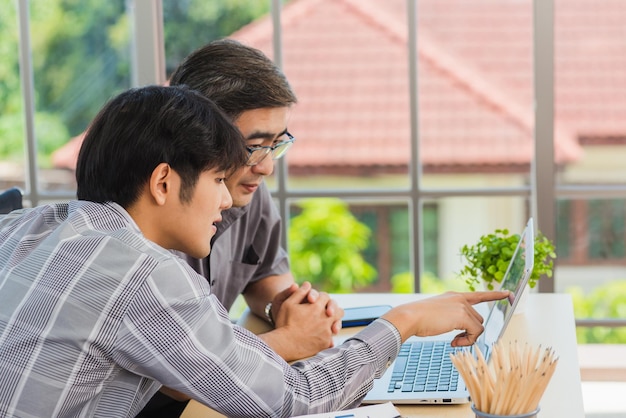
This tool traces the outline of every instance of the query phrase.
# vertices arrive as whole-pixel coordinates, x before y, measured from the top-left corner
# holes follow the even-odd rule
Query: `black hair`
[[[225,38],[211,42],[188,55],[169,78],[170,85],[186,85],[214,101],[224,112],[234,120],[245,111],[262,108],[287,107],[297,102],[296,97],[282,71],[265,55],[259,50],[243,44],[235,40]]]
[[[244,139],[228,118],[212,101],[185,87],[148,86],[125,91],[108,102],[98,114],[88,129],[79,153],[76,170],[77,190],[78,199],[99,202],[113,201],[127,208],[139,198],[142,188],[148,181],[154,169],[161,163],[167,163],[181,178],[180,201],[187,202],[192,198],[194,189],[202,171],[214,169],[232,171],[244,165],[247,158]]]

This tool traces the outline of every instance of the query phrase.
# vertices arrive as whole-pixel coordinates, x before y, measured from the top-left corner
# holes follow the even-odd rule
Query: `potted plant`
[[[482,235],[474,245],[464,245],[461,249],[461,254],[464,258],[465,264],[460,273],[461,278],[465,280],[470,290],[475,291],[478,284],[482,281],[488,290],[496,289],[495,283],[501,283],[520,238],[520,234],[510,234],[508,229],[496,229],[493,233]],[[535,236],[534,249],[534,267],[529,280],[529,287],[534,288],[540,278],[544,275],[551,277],[553,273],[554,260],[556,256],[554,244],[539,231]]]

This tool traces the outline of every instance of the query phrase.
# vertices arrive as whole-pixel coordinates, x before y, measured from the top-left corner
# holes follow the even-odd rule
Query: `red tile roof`
[[[296,0],[285,6],[282,16],[285,71],[300,99],[290,129],[302,139],[289,153],[289,163],[296,166],[404,165],[408,162],[410,130],[406,0]],[[527,165],[532,157],[533,108],[532,29],[532,0],[419,0],[418,4],[418,47],[419,135],[421,142],[421,161],[427,167],[474,167],[494,165]],[[626,32],[625,9],[620,1],[556,0],[556,90],[555,153],[557,161],[563,164],[580,158],[582,150],[576,138],[584,131],[596,135],[626,135]],[[271,21],[264,19],[232,35],[271,54]]]
[[[293,0],[283,8],[283,68],[299,98],[289,128],[299,140],[289,153],[289,166],[304,169],[346,169],[353,167],[393,169],[406,168],[410,153],[410,127],[406,0]],[[419,0],[418,4],[418,109],[421,161],[426,169],[454,171],[527,167],[532,157],[533,114],[532,31],[532,0]],[[555,0],[555,53],[555,157],[560,164],[576,161],[583,153],[577,137],[626,136],[626,8],[621,0]],[[268,16],[246,27],[232,35],[272,56],[272,27]]]

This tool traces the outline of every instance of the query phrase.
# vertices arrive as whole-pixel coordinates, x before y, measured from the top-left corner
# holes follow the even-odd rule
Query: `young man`
[[[311,315],[298,315],[281,308],[284,300],[295,292],[298,287],[289,268],[288,255],[281,245],[281,218],[263,179],[274,171],[274,160],[283,156],[295,140],[287,130],[291,107],[298,101],[285,76],[268,57],[258,50],[229,39],[222,39],[205,45],[187,56],[170,77],[170,85],[186,85],[214,101],[231,119],[246,139],[249,155],[247,164],[225,181],[233,199],[233,207],[223,212],[223,219],[213,240],[211,256],[201,259],[181,254],[195,270],[207,278],[212,287],[212,292],[228,311],[239,294],[243,295],[252,312],[269,322],[276,328],[259,336],[287,361],[309,357],[333,345],[332,336],[340,330],[343,311],[332,299],[327,303],[326,312],[331,321]],[[175,401],[162,393],[157,393],[139,416],[179,417],[186,405],[186,400]],[[310,304],[321,303],[316,290],[312,289],[304,300]]]
[[[452,344],[465,345],[473,343],[482,331],[482,319],[470,304],[507,297],[507,292],[452,293],[396,307],[339,347],[327,349],[312,358],[289,365],[259,338],[230,322],[227,312],[212,293],[210,285],[170,250],[178,250],[202,259],[208,254],[222,212],[233,202],[224,184],[225,176],[247,160],[240,134],[210,101],[188,90],[175,87],[149,87],[127,91],[108,103],[92,123],[80,152],[77,169],[78,201],[16,211],[0,219],[0,416],[56,416],[133,417],[162,383],[231,417],[289,416],[354,407],[397,354],[401,343],[411,335],[435,335],[455,329],[462,330]],[[305,312],[330,322],[325,307],[329,295],[319,294],[319,303],[301,304],[311,287],[304,283],[284,303],[290,312]]]

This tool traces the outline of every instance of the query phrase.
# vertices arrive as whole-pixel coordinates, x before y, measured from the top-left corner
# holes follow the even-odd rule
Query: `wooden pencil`
[[[516,341],[507,345],[498,343],[493,346],[489,363],[484,357],[481,351],[477,350],[475,356],[467,351],[458,352],[450,355],[453,365],[459,372],[467,387],[474,405],[477,410],[496,415],[512,415],[528,413],[537,409],[540,401],[555,370],[559,359],[550,347],[544,349],[540,346],[533,349],[527,342],[521,349]]]

